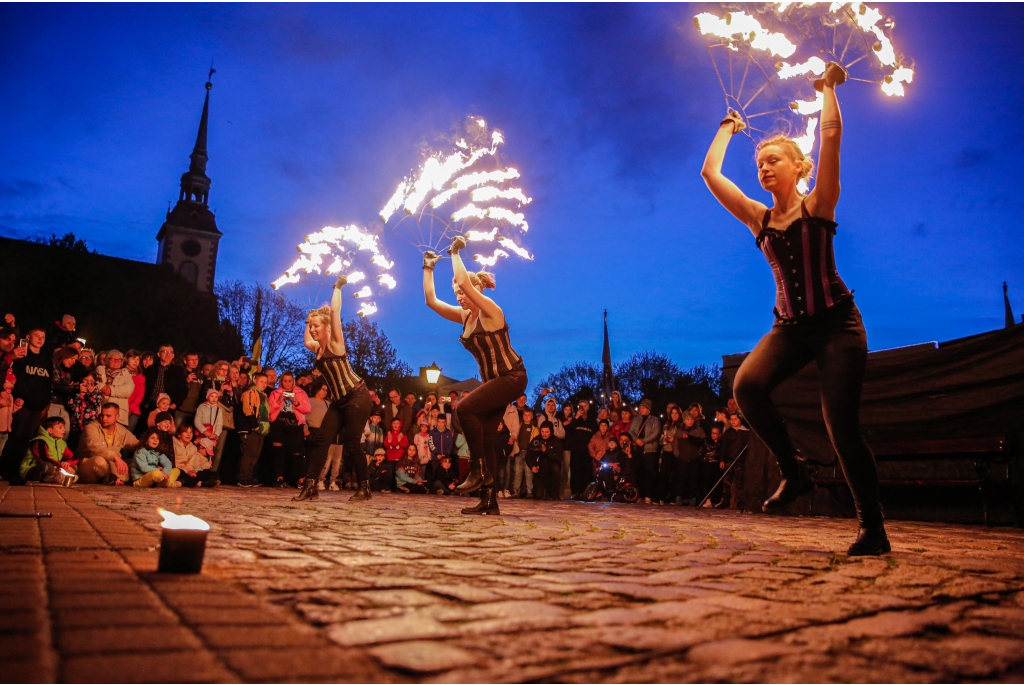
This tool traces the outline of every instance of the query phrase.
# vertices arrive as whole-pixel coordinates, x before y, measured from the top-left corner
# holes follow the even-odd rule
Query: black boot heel
[[[363,501],[370,500],[372,497],[368,480],[364,480],[359,482],[357,490],[349,499],[349,501]]]
[[[856,541],[848,549],[847,556],[877,556],[891,552],[891,546],[888,539],[883,525],[878,527],[866,528],[860,527]]]
[[[467,475],[466,480],[454,489],[457,494],[465,494],[473,492],[481,488],[484,484],[484,477],[482,465],[482,459],[472,459],[470,466],[470,473]]]
[[[462,509],[461,513],[467,515],[497,515],[500,513],[496,495],[496,491],[494,487],[484,487],[480,489],[480,498],[478,503],[472,507]]]
[[[319,500],[319,492],[317,479],[307,477],[298,495],[292,498],[292,501],[315,501]]]
[[[814,487],[812,479],[803,467],[799,466],[795,472],[789,477],[784,477],[775,493],[763,503],[762,511],[766,513],[779,510],[794,501],[801,495],[812,491]]]

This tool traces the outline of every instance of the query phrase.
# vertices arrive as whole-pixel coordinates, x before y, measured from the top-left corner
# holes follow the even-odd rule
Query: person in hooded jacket
[[[573,418],[570,428],[567,432],[570,455],[569,471],[570,483],[570,490],[574,498],[580,498],[587,485],[593,481],[593,459],[589,448],[591,440],[598,430],[598,424],[590,409],[590,403],[586,400],[580,400]]]

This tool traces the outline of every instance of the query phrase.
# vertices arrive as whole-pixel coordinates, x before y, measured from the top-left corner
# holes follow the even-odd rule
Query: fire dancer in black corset
[[[343,453],[351,462],[357,477],[358,489],[349,499],[357,502],[371,499],[366,463],[360,441],[372,407],[372,402],[364,381],[354,372],[347,358],[341,318],[341,289],[347,282],[346,276],[339,276],[333,290],[331,304],[310,312],[307,318],[305,334],[305,346],[316,355],[315,366],[320,372],[329,390],[328,397],[330,404],[319,429],[308,463],[306,478],[301,491],[293,500],[319,500],[318,480],[327,458],[330,445],[340,431],[343,435]]]
[[[438,300],[435,291],[433,272],[439,257],[431,251],[424,254],[424,293],[427,306],[444,318],[461,325],[463,330],[460,342],[476,358],[483,383],[457,404],[456,412],[470,452],[471,470],[465,481],[455,491],[464,493],[479,490],[480,498],[478,505],[461,510],[463,514],[499,514],[494,480],[497,473],[496,448],[497,427],[508,405],[524,393],[527,386],[527,374],[522,360],[510,345],[509,328],[502,310],[493,300],[483,294],[483,290],[495,288],[494,276],[486,272],[468,273],[459,253],[466,245],[465,239],[460,236],[455,238],[449,251],[454,271],[453,286],[459,307]]]
[[[866,332],[851,293],[836,271],[833,249],[835,208],[840,196],[840,149],[842,122],[834,88],[847,79],[842,66],[831,62],[815,87],[825,95],[821,117],[817,183],[806,197],[798,189],[798,181],[809,178],[813,165],[794,141],[781,135],[762,141],[757,148],[757,166],[760,185],[774,196],[772,209],[746,195],[720,171],[731,136],[746,128],[740,116],[733,112],[722,121],[704,162],[702,176],[715,198],[754,233],[757,245],[771,266],[777,288],[776,323],[743,362],[734,379],[734,396],[751,428],[776,456],[783,477],[779,488],[762,506],[766,512],[780,509],[812,486],[778,410],[769,397],[773,389],[814,360],[820,369],[822,410],[827,429],[855,500],[860,534],[848,550],[849,555],[879,555],[890,551],[879,500],[876,463],[859,427],[859,410],[867,350]]]

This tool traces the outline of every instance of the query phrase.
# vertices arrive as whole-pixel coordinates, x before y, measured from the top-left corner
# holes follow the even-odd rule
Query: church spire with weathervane
[[[208,204],[211,181],[205,171],[209,160],[207,146],[211,80],[215,70],[211,67],[205,87],[206,91],[203,109],[189,168],[181,177],[179,198],[173,209],[167,212],[166,219],[157,236],[159,244],[157,263],[169,265],[184,278],[190,282],[201,292],[213,292],[218,244],[221,234],[216,225],[216,219]]]

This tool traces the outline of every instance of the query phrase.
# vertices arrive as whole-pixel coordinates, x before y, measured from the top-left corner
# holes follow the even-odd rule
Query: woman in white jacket
[[[117,404],[120,410],[118,423],[127,426],[130,418],[129,407],[129,398],[135,390],[135,382],[130,372],[124,368],[124,354],[118,350],[111,350],[106,354],[105,365],[97,367],[96,371],[97,379],[97,386],[107,401]]]
[[[209,456],[202,453],[193,443],[193,427],[187,424],[182,424],[173,439],[174,465],[180,472],[178,479],[184,487],[216,487],[220,482],[217,472],[212,469],[212,462]]]

